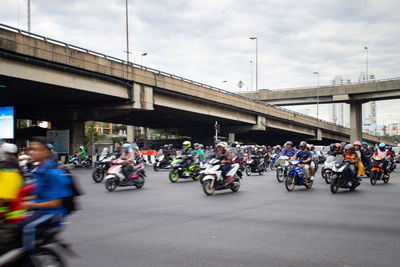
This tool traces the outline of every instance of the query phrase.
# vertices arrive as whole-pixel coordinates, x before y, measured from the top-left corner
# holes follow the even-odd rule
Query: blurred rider
[[[292,157],[292,161],[293,159],[297,159],[301,162],[300,163],[304,170],[304,176],[305,180],[308,180],[310,177],[310,170],[311,172],[311,180],[315,179],[314,178],[314,172],[311,165],[312,158],[312,154],[311,153],[308,149],[307,147],[307,143],[305,141],[301,141],[299,145],[299,149],[300,149],[297,153],[297,154]]]
[[[135,162],[135,158],[133,150],[131,149],[131,145],[127,143],[126,143],[122,145],[122,153],[118,160],[123,160],[123,164],[124,166],[122,169],[122,173],[123,173],[125,177],[124,181],[127,181],[131,172],[133,171],[134,164]]]

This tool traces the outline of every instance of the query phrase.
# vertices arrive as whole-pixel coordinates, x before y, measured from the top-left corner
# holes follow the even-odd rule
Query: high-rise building
[[[334,123],[344,126],[348,126],[348,118],[347,114],[348,114],[347,110],[349,109],[348,104],[342,103],[332,103],[330,107],[330,120]],[[346,79],[339,75],[338,75],[333,78],[330,84],[335,85],[342,85],[349,84],[351,83],[350,79]]]

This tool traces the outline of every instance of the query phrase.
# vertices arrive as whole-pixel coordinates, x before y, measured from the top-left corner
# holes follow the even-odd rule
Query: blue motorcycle
[[[287,170],[288,172],[285,182],[285,186],[286,188],[289,192],[294,190],[295,186],[305,186],[307,189],[312,187],[313,183],[313,180],[309,179],[307,180],[309,181],[305,181],[304,176],[304,170],[300,165],[300,161],[298,160],[291,160]]]
[[[84,158],[79,164],[78,157],[76,156],[72,156],[69,160],[69,164],[71,168],[77,167],[81,167],[90,168],[92,167],[92,161],[88,157]]]

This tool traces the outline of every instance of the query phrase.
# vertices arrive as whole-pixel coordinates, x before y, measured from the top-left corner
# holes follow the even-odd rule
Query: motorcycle
[[[259,173],[259,175],[262,175],[264,172],[265,171],[264,166],[264,157],[260,157],[259,160],[258,164],[256,164],[255,158],[257,157],[253,155],[250,155],[246,162],[245,171],[247,176],[250,176],[252,172],[253,173]]]
[[[203,190],[206,195],[211,195],[217,190],[222,190],[229,189],[234,192],[238,191],[240,187],[241,174],[238,172],[239,166],[238,162],[231,165],[231,170],[227,174],[227,176],[233,176],[235,181],[227,185],[224,185],[224,179],[222,175],[221,165],[220,160],[216,159],[212,159],[209,163],[211,167],[205,170],[201,171],[204,175],[203,182]]]
[[[288,168],[288,174],[285,181],[285,186],[286,188],[289,192],[294,190],[295,186],[304,186],[308,189],[312,187],[313,183],[313,180],[309,179],[305,182],[304,175],[304,170],[300,165],[300,161],[298,160],[291,160],[289,165]]]
[[[324,163],[324,164],[321,170],[321,174],[323,178],[324,178],[327,184],[330,184],[331,182],[332,170],[334,166],[336,158],[335,156],[328,156]]]
[[[343,173],[344,170],[349,167],[349,162],[344,159],[344,157],[337,157],[335,161],[332,171],[331,181],[330,188],[332,193],[336,193],[337,192],[339,188],[350,189],[350,191],[352,191],[361,184],[357,177],[357,173],[354,174],[351,181],[351,186],[348,185],[348,180]]]
[[[387,178],[384,177],[384,172],[383,165],[385,158],[377,155],[374,155],[372,158],[372,167],[370,177],[370,183],[373,185],[375,185],[377,181],[378,180],[382,180],[385,184],[389,182],[390,176],[389,166],[386,168],[388,168],[388,172],[389,177]]]
[[[77,167],[81,167],[90,168],[92,167],[92,161],[88,157],[84,158],[79,164],[78,157],[76,156],[71,156],[69,160],[69,164],[71,168]]]
[[[165,157],[165,155],[163,154],[158,154],[155,159],[155,162],[153,166],[154,171],[159,171],[161,169],[169,169],[171,166],[171,158],[169,157]]]
[[[170,181],[174,183],[178,181],[180,177],[181,178],[191,178],[196,181],[197,180],[199,180],[200,176],[200,172],[199,159],[197,158],[194,159],[191,165],[187,168],[183,166],[187,158],[188,157],[182,156],[177,156],[172,160],[171,165],[172,170],[170,171],[169,176]]]
[[[289,157],[287,156],[280,156],[276,162],[276,167],[277,165],[276,171],[276,175],[278,182],[283,182],[285,178],[287,175],[287,169],[290,163],[289,162]]]
[[[104,178],[104,177],[108,170],[111,166],[112,165],[112,161],[115,160],[115,155],[111,155],[109,156],[105,156],[100,158],[98,162],[97,160],[95,163],[95,169],[92,174],[92,178],[94,182],[99,183],[101,183]]]
[[[72,256],[77,256],[70,247],[70,245],[60,240],[57,236],[62,230],[53,226],[47,226],[39,229],[36,233],[35,249],[28,253],[20,244],[15,245],[15,240],[13,240],[12,244],[2,246],[0,250],[0,266],[27,266],[25,265],[34,266],[66,266],[63,255],[67,253]],[[14,230],[16,239],[22,240],[19,229],[10,229],[14,226],[9,224],[8,229],[3,228],[3,230],[10,230],[12,231],[8,233],[12,235]]]
[[[135,164],[132,171],[128,179],[125,179],[125,175],[122,172],[123,160],[115,160],[107,172],[107,176],[105,178],[105,186],[108,191],[114,191],[118,186],[123,187],[130,186],[134,186],[139,189],[143,187],[145,180],[146,175],[145,172],[145,165],[143,160],[138,161],[136,166]]]
[[[276,166],[276,164],[275,166],[277,160],[278,160],[279,155],[276,153],[275,153],[270,157],[270,161],[269,164],[270,170],[274,170]]]

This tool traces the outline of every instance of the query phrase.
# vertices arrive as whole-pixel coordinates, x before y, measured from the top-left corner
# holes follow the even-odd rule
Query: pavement
[[[90,173],[94,170],[78,169],[73,170],[86,194],[80,198],[82,209],[68,218],[67,230],[61,235],[80,256],[76,258],[67,257],[70,266],[113,266],[117,267],[130,266],[282,266],[400,266],[400,171],[394,172],[388,185],[380,181],[373,187],[366,178],[354,192],[342,189],[336,194],[332,194],[328,186],[318,173],[312,188],[298,187],[292,192],[288,192],[283,183],[279,183],[275,177],[275,172],[269,171],[263,175],[244,176],[240,190],[234,194],[231,190],[218,191],[212,196],[205,195],[199,182],[188,180],[180,180],[174,184],[168,180],[168,171],[155,172],[148,166],[146,183],[142,189],[130,188],[119,188],[113,192],[108,192],[103,183],[97,184],[92,181]]]

